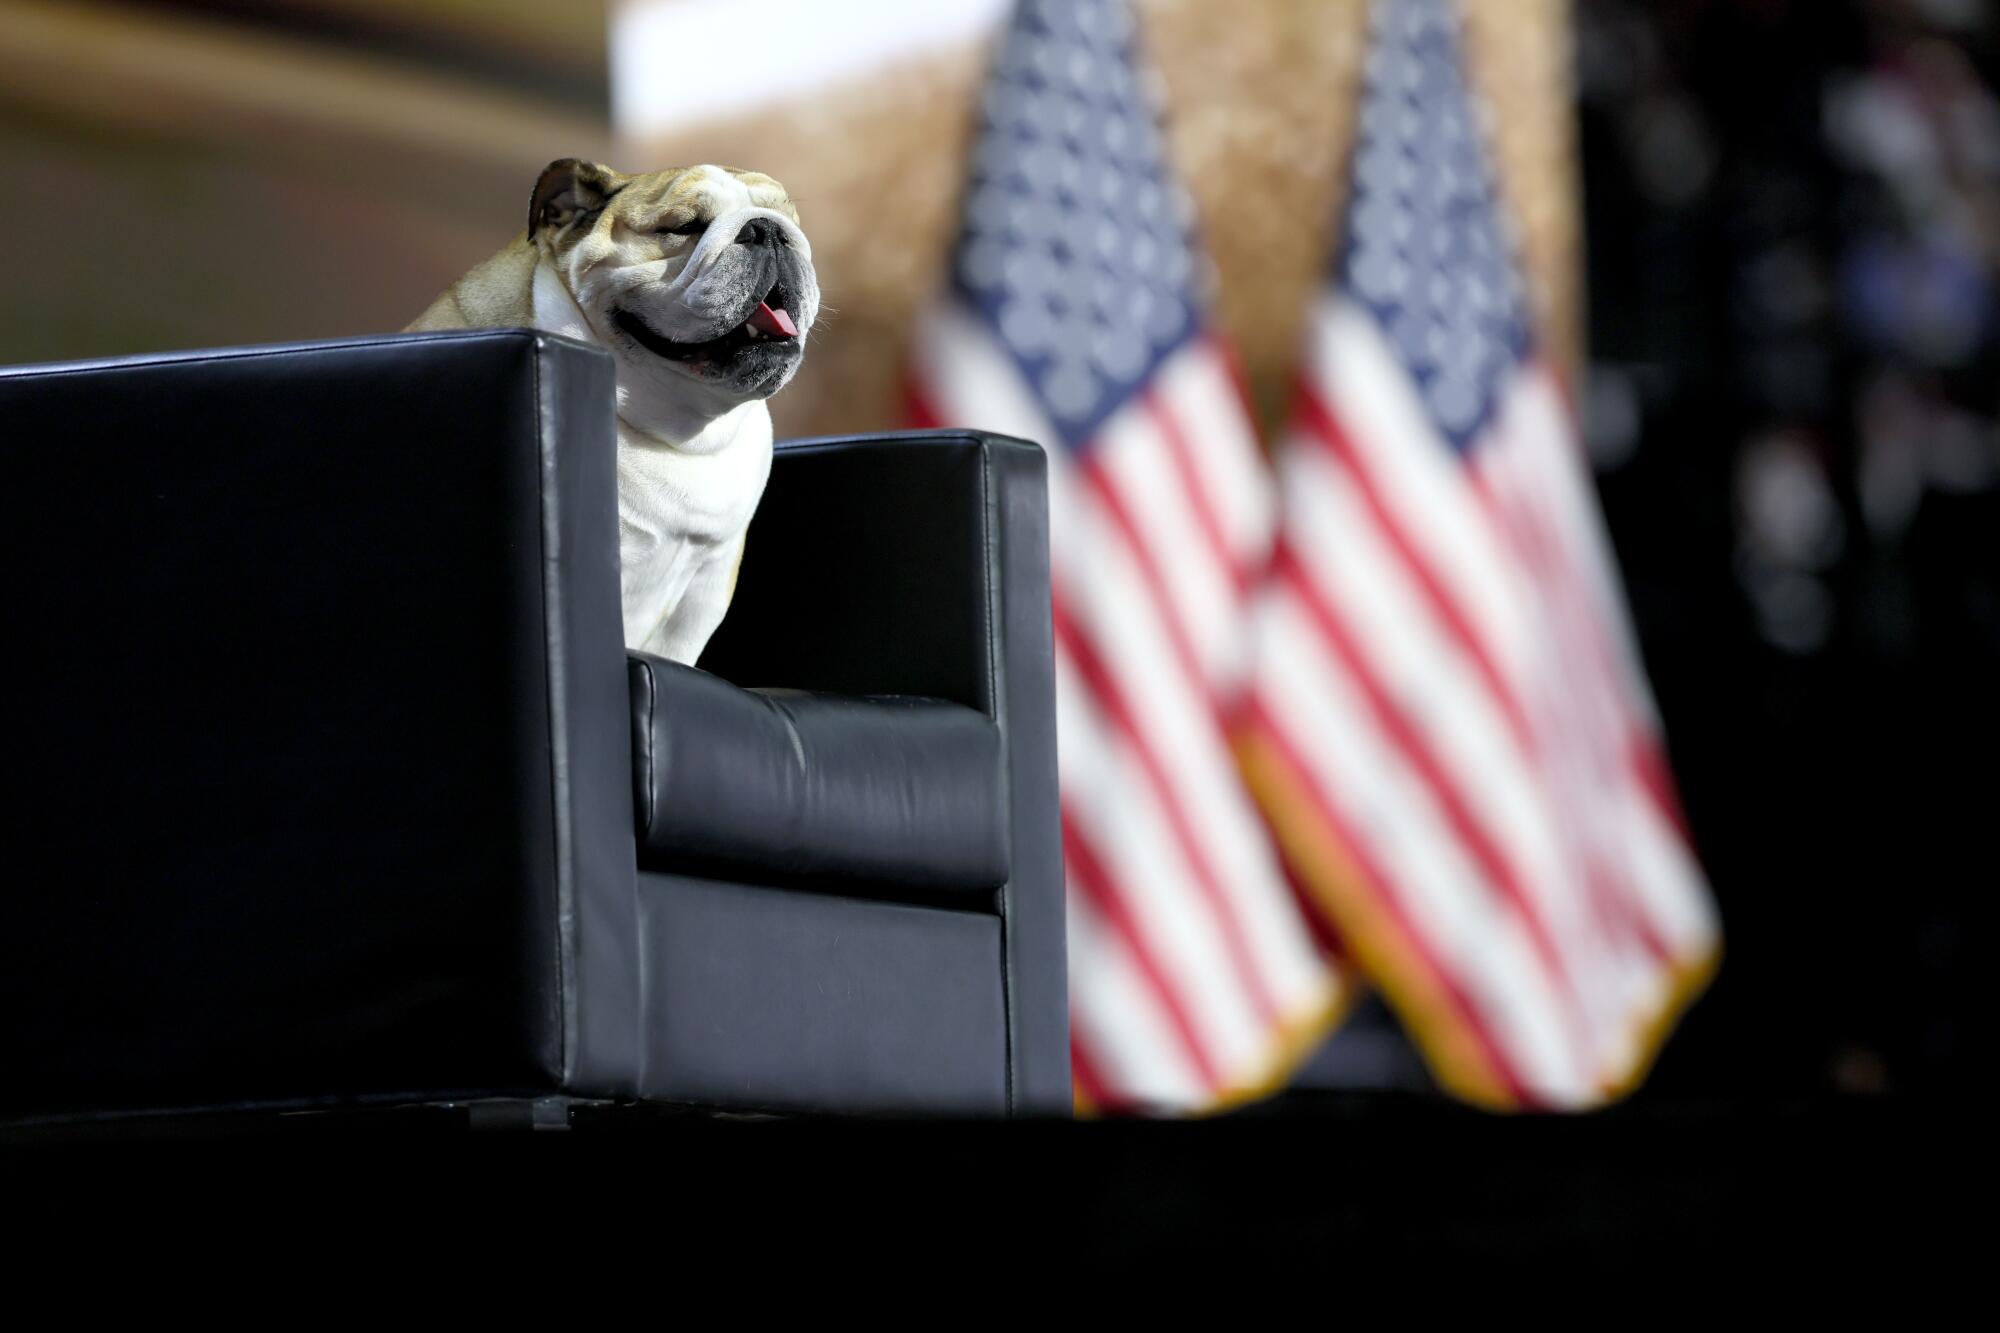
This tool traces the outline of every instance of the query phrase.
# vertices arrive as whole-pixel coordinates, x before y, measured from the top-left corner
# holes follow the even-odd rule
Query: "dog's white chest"
[[[698,576],[730,576],[743,537],[767,481],[772,457],[772,428],[763,403],[754,401],[719,419],[699,436],[677,447],[654,442],[621,423],[618,456],[618,490],[624,611],[628,644],[642,644],[681,602]],[[732,568],[716,571],[722,561]]]
[[[621,369],[618,390],[618,491],[623,617],[627,644],[691,663],[727,608],[743,538],[766,484],[772,460],[773,430],[768,410],[761,400],[748,401],[710,420],[688,439],[663,439],[680,417],[672,396],[627,383]],[[553,270],[544,262],[534,273],[531,298],[536,326],[593,344],[599,341]]]

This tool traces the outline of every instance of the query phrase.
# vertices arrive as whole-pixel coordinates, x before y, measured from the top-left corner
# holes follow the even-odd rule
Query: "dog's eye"
[[[676,226],[659,228],[659,233],[664,235],[685,236],[696,235],[704,230],[706,224],[697,219],[691,219]]]

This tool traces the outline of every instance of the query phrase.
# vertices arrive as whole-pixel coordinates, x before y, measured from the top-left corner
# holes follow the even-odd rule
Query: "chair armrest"
[[[975,707],[999,722],[1007,767],[1010,881],[999,894],[1006,927],[1012,1108],[1016,1114],[1066,1115],[1071,1110],[1047,517],[1047,461],[1038,445],[975,431],[927,431],[789,442],[778,446],[768,488],[750,530],[735,600],[699,665],[744,686],[779,686],[835,693],[921,695]]]
[[[778,686],[850,694],[912,694],[944,699],[995,714],[995,659],[1008,635],[1005,579],[1010,559],[1021,566],[1016,577],[1046,585],[1045,461],[1038,446],[1002,437],[953,430],[791,441],[779,444],[765,495],[749,533],[738,585],[729,613],[700,661],[701,667],[745,687]]]

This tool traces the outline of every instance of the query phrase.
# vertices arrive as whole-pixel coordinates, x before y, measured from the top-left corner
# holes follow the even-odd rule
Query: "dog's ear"
[[[541,228],[548,227],[559,230],[577,218],[598,212],[622,186],[624,178],[607,167],[573,158],[552,161],[541,173],[531,197],[528,228],[531,235]]]

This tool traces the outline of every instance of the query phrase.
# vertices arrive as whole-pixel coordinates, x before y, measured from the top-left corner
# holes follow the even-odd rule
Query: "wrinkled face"
[[[706,164],[629,177],[592,164],[568,160],[550,165],[537,185],[530,214],[530,237],[556,269],[596,334],[618,358],[621,380],[629,374],[724,406],[769,396],[786,383],[801,362],[805,341],[820,305],[809,245],[784,188],[769,176]]]

